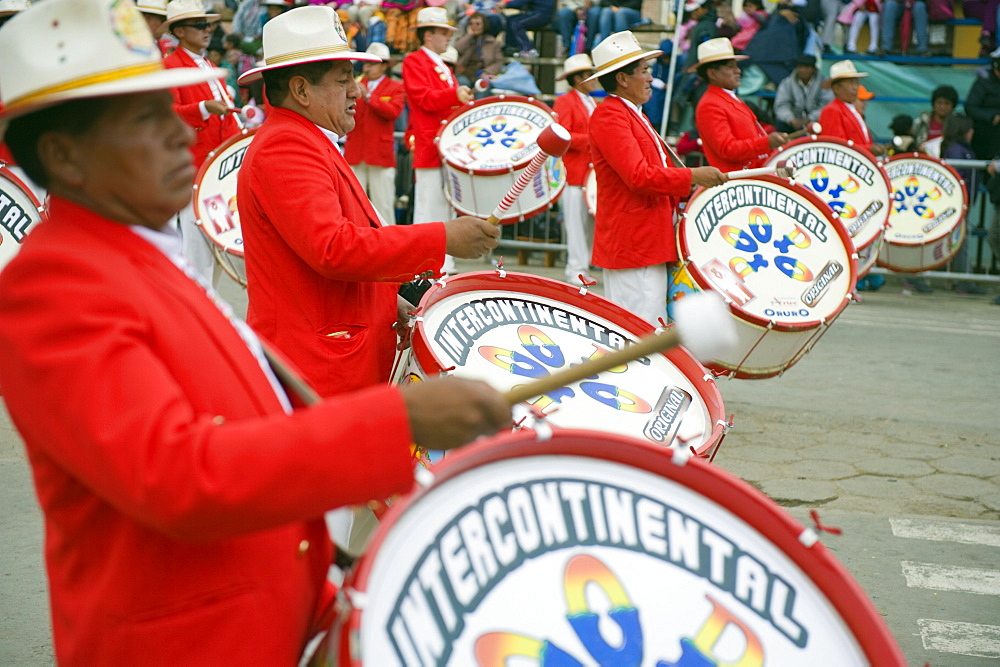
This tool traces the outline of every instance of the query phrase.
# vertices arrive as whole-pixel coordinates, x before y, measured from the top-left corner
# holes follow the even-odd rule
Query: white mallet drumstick
[[[794,175],[792,168],[787,166],[786,161],[782,160],[773,165],[759,168],[733,171],[725,174],[729,180],[745,178],[752,178],[764,175],[775,175],[782,178],[790,178]]]
[[[822,127],[820,123],[816,122],[810,122],[803,128],[787,135],[789,140],[808,135],[818,135],[822,133]]]
[[[546,160],[550,157],[560,157],[568,150],[571,137],[568,131],[557,122],[544,128],[538,137],[536,142],[540,151],[521,172],[515,182],[501,200],[487,221],[496,226],[504,214],[514,203],[533,178],[538,174]]]
[[[699,360],[715,359],[737,343],[736,327],[727,305],[719,295],[711,292],[689,294],[673,304],[677,320],[676,325],[659,334],[643,338],[627,347],[563,370],[536,381],[513,388],[504,394],[505,399],[512,405],[555,390],[612,368],[651,354],[668,350],[682,345]]]

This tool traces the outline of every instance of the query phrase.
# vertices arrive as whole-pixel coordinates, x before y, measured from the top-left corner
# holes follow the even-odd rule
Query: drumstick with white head
[[[775,175],[782,178],[792,178],[793,174],[793,169],[787,166],[786,160],[780,160],[776,164],[764,167],[752,169],[746,169],[728,172],[725,174],[729,180],[745,178],[752,178],[764,175]]]
[[[515,387],[504,394],[505,399],[513,405],[550,392],[637,359],[682,345],[699,360],[717,358],[737,343],[736,325],[726,304],[720,296],[710,291],[688,295],[674,303],[674,310],[677,316],[676,324],[661,333],[643,338],[629,346],[560,371],[533,382]]]
[[[788,134],[787,137],[789,140],[808,135],[818,135],[822,133],[822,127],[820,123],[816,122],[810,122],[803,128]]]
[[[504,196],[488,219],[490,223],[496,225],[517,199],[523,191],[539,172],[546,160],[550,157],[561,157],[569,148],[571,136],[565,128],[557,123],[553,123],[542,130],[536,141],[539,152],[521,172],[515,182]]]

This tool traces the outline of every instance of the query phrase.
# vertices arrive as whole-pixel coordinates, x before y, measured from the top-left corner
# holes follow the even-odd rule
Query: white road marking
[[[924,649],[985,658],[1000,658],[1000,626],[926,619],[917,619]]]
[[[934,333],[941,333],[964,334],[986,336],[1000,338],[1000,329],[986,330],[977,330],[969,328],[959,328],[940,326],[927,326],[922,324],[918,324],[912,321],[895,323],[883,321],[844,320],[849,324],[894,329],[904,329]]]
[[[890,517],[889,521],[895,537],[952,542],[964,544],[976,544],[995,547],[1000,547],[1000,527],[959,523],[916,520]]]
[[[992,570],[907,561],[901,561],[902,570],[909,587],[946,591],[963,592],[984,595],[1000,595],[1000,570]]]

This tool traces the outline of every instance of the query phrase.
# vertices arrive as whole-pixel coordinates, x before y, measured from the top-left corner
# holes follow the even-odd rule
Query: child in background
[[[740,29],[738,33],[732,37],[731,42],[734,48],[738,53],[745,49],[751,39],[768,19],[769,15],[763,8],[763,0],[743,0],[743,12],[736,20]]]
[[[894,117],[890,124],[890,129],[893,134],[893,138],[887,150],[888,155],[892,155],[917,151],[916,139],[912,136],[913,118],[906,114],[899,114]]]
[[[844,54],[852,54],[857,53],[857,40],[866,19],[869,25],[869,43],[867,49],[867,54],[873,54],[877,51],[879,40],[879,28],[881,4],[880,0],[853,0],[847,4],[838,17],[838,22],[849,25],[848,39]]]

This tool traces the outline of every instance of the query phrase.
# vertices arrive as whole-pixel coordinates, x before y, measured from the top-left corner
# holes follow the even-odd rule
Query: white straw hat
[[[372,42],[366,49],[365,53],[377,57],[383,62],[388,62],[392,60],[392,56],[389,48],[386,44],[379,42]]]
[[[137,0],[136,6],[139,11],[145,14],[151,14],[166,17],[167,15],[166,4],[167,6],[167,0]]]
[[[439,27],[454,31],[458,29],[451,25],[446,9],[442,7],[426,7],[419,10],[417,16],[417,21],[414,28],[431,27]]]
[[[456,48],[450,45],[440,56],[442,60],[446,63],[453,65],[457,64],[458,57],[458,53]]]
[[[262,39],[265,65],[247,71],[237,80],[240,86],[259,80],[264,71],[306,63],[330,60],[355,60],[371,62],[381,62],[381,57],[350,50],[345,31],[335,10],[330,6],[311,5],[292,9],[264,23]]]
[[[571,74],[582,71],[594,71],[594,66],[589,55],[583,53],[570,56],[564,61],[562,74],[556,77],[556,80],[564,80]]]
[[[45,0],[12,17],[0,32],[0,105],[0,138],[9,119],[59,103],[72,100],[170,89],[225,77],[227,73],[222,69],[181,68],[164,69],[159,51],[143,17],[130,0]]]
[[[0,0],[0,17],[7,16],[17,13],[26,9],[30,6],[30,2],[27,0]]]
[[[706,63],[733,60],[746,60],[748,56],[735,54],[731,41],[727,38],[722,37],[708,40],[698,45],[697,51],[698,61],[686,69],[689,72],[695,72],[699,66]]]
[[[218,14],[207,13],[201,0],[170,0],[166,6],[166,20],[158,29],[159,34],[166,32],[172,24],[185,20],[202,18],[211,21],[218,20],[222,17]]]
[[[635,61],[657,57],[663,54],[661,50],[644,51],[631,31],[622,31],[611,35],[605,39],[592,50],[592,58],[597,71],[586,80],[592,80],[611,72],[615,71]]]
[[[835,82],[840,79],[860,78],[869,76],[867,73],[857,71],[853,62],[849,60],[843,60],[835,63],[831,66],[828,79],[823,82],[823,87],[828,88]]]

